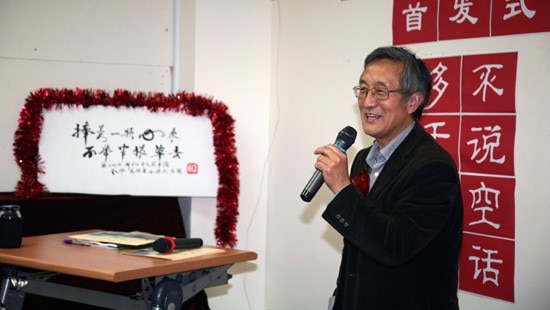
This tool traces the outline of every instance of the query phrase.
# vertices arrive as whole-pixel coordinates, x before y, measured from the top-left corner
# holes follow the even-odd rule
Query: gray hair
[[[403,92],[403,95],[407,98],[414,93],[421,92],[424,98],[413,115],[414,119],[420,119],[424,108],[429,99],[432,88],[432,80],[430,71],[424,62],[411,51],[404,47],[388,46],[384,47],[380,47],[371,52],[366,58],[364,62],[364,68],[373,61],[381,59],[389,59],[403,63],[403,71],[400,78],[400,86]]]

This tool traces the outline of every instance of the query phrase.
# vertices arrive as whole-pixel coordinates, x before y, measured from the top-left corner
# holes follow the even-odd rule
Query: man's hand
[[[319,155],[314,167],[322,172],[325,184],[330,188],[333,193],[336,193],[351,183],[349,177],[347,155],[334,145],[326,145],[316,149],[313,154]]]

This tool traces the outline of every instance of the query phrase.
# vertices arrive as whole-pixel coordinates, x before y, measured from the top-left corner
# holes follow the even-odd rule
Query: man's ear
[[[406,107],[408,114],[413,114],[419,107],[423,99],[423,97],[422,93],[418,92],[417,92],[409,96]]]

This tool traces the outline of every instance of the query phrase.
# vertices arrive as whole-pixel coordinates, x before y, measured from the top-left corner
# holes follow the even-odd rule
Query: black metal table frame
[[[141,279],[141,291],[132,296],[123,295],[56,283],[47,281],[57,274],[55,273],[36,270],[23,269],[16,266],[2,265],[2,279],[0,291],[0,305],[3,310],[18,310],[22,309],[26,293],[50,297],[89,305],[118,310],[134,309],[157,310],[179,309],[183,303],[205,288],[227,284],[231,276],[227,271],[233,265],[226,265],[147,278]]]

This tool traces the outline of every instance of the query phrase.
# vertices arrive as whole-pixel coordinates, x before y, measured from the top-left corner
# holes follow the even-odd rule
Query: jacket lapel
[[[405,139],[396,149],[385,164],[383,169],[369,193],[369,198],[376,198],[392,181],[400,172],[407,163],[406,158],[408,155],[416,146],[422,138],[425,133],[424,129],[417,123],[415,123],[414,127]]]

